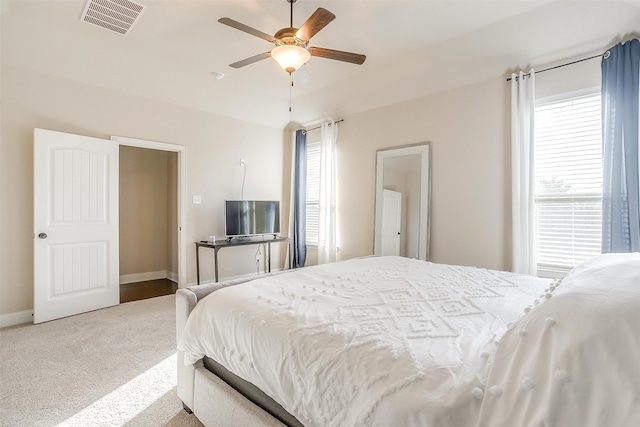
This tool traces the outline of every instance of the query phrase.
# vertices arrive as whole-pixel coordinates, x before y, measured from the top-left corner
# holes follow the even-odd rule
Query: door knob
[[[48,237],[46,233],[39,233],[38,237],[41,239],[46,239]]]

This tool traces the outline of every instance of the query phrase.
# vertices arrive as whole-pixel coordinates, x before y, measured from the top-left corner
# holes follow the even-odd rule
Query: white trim
[[[186,279],[187,254],[186,247],[186,238],[187,234],[186,229],[186,188],[187,183],[186,170],[186,147],[181,145],[158,142],[126,137],[116,136],[111,136],[111,141],[116,141],[121,145],[160,150],[166,151],[177,152],[178,156],[178,216],[178,278],[177,282],[179,288],[183,288],[187,286]]]
[[[168,277],[166,269],[161,271],[154,271],[150,272],[136,273],[124,275],[120,275],[120,285],[139,282],[145,281],[164,279]]]
[[[133,138],[112,135],[110,140],[118,142],[121,145],[137,147],[142,148],[153,149],[165,151],[169,151],[176,152],[183,151],[186,147],[180,145],[161,142],[152,141]]]
[[[17,312],[0,315],[0,328],[12,326],[27,323],[33,323],[33,310],[25,310],[23,311]]]
[[[589,96],[597,93],[601,91],[601,86],[594,86],[596,87],[591,87],[573,91],[565,92],[542,98],[537,98],[535,101],[535,107],[541,106],[559,101],[564,100],[571,98],[576,98]]]

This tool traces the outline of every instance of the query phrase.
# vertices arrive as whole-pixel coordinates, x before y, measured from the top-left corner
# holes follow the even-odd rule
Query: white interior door
[[[119,146],[117,142],[39,129],[34,130],[34,324],[119,304],[119,225],[118,190]]]
[[[381,240],[381,245],[382,255],[400,255],[401,222],[402,210],[402,193],[384,189],[382,193],[382,217]]]

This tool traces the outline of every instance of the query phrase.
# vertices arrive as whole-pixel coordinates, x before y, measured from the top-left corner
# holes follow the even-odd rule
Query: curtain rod
[[[608,57],[608,52],[609,54],[608,50],[607,52],[589,57],[581,59],[567,63],[544,69],[536,72],[536,74],[539,74],[544,72],[574,64],[593,59],[602,57],[604,56],[606,60]],[[510,77],[506,79],[507,83],[513,79]],[[528,77],[531,73],[527,73],[523,75]]]
[[[321,125],[313,128],[308,129],[304,129],[306,132],[316,130],[321,128],[322,127]],[[343,120],[345,119],[342,119],[332,122],[333,124],[337,124],[337,123],[345,121]]]

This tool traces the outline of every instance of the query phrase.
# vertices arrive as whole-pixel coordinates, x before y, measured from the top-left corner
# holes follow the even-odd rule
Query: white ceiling
[[[270,58],[240,69],[231,69],[228,64],[271,49],[271,43],[216,22],[226,16],[270,34],[289,24],[289,5],[286,0],[137,0],[148,7],[127,37],[80,21],[85,0],[0,0],[2,62],[8,64],[101,87],[282,129],[290,122],[308,124],[326,117],[335,118],[500,76],[519,67],[538,66],[602,50],[626,36],[640,33],[640,0],[617,1],[431,0],[414,1],[392,0],[345,1],[297,0],[294,6],[294,26],[299,26],[320,6],[331,11],[338,17],[314,37],[311,45],[366,54],[368,60],[361,66],[313,57],[306,68],[312,81],[293,87],[293,112],[289,112],[289,76]],[[223,72],[227,77],[219,81],[212,76],[213,71]]]

